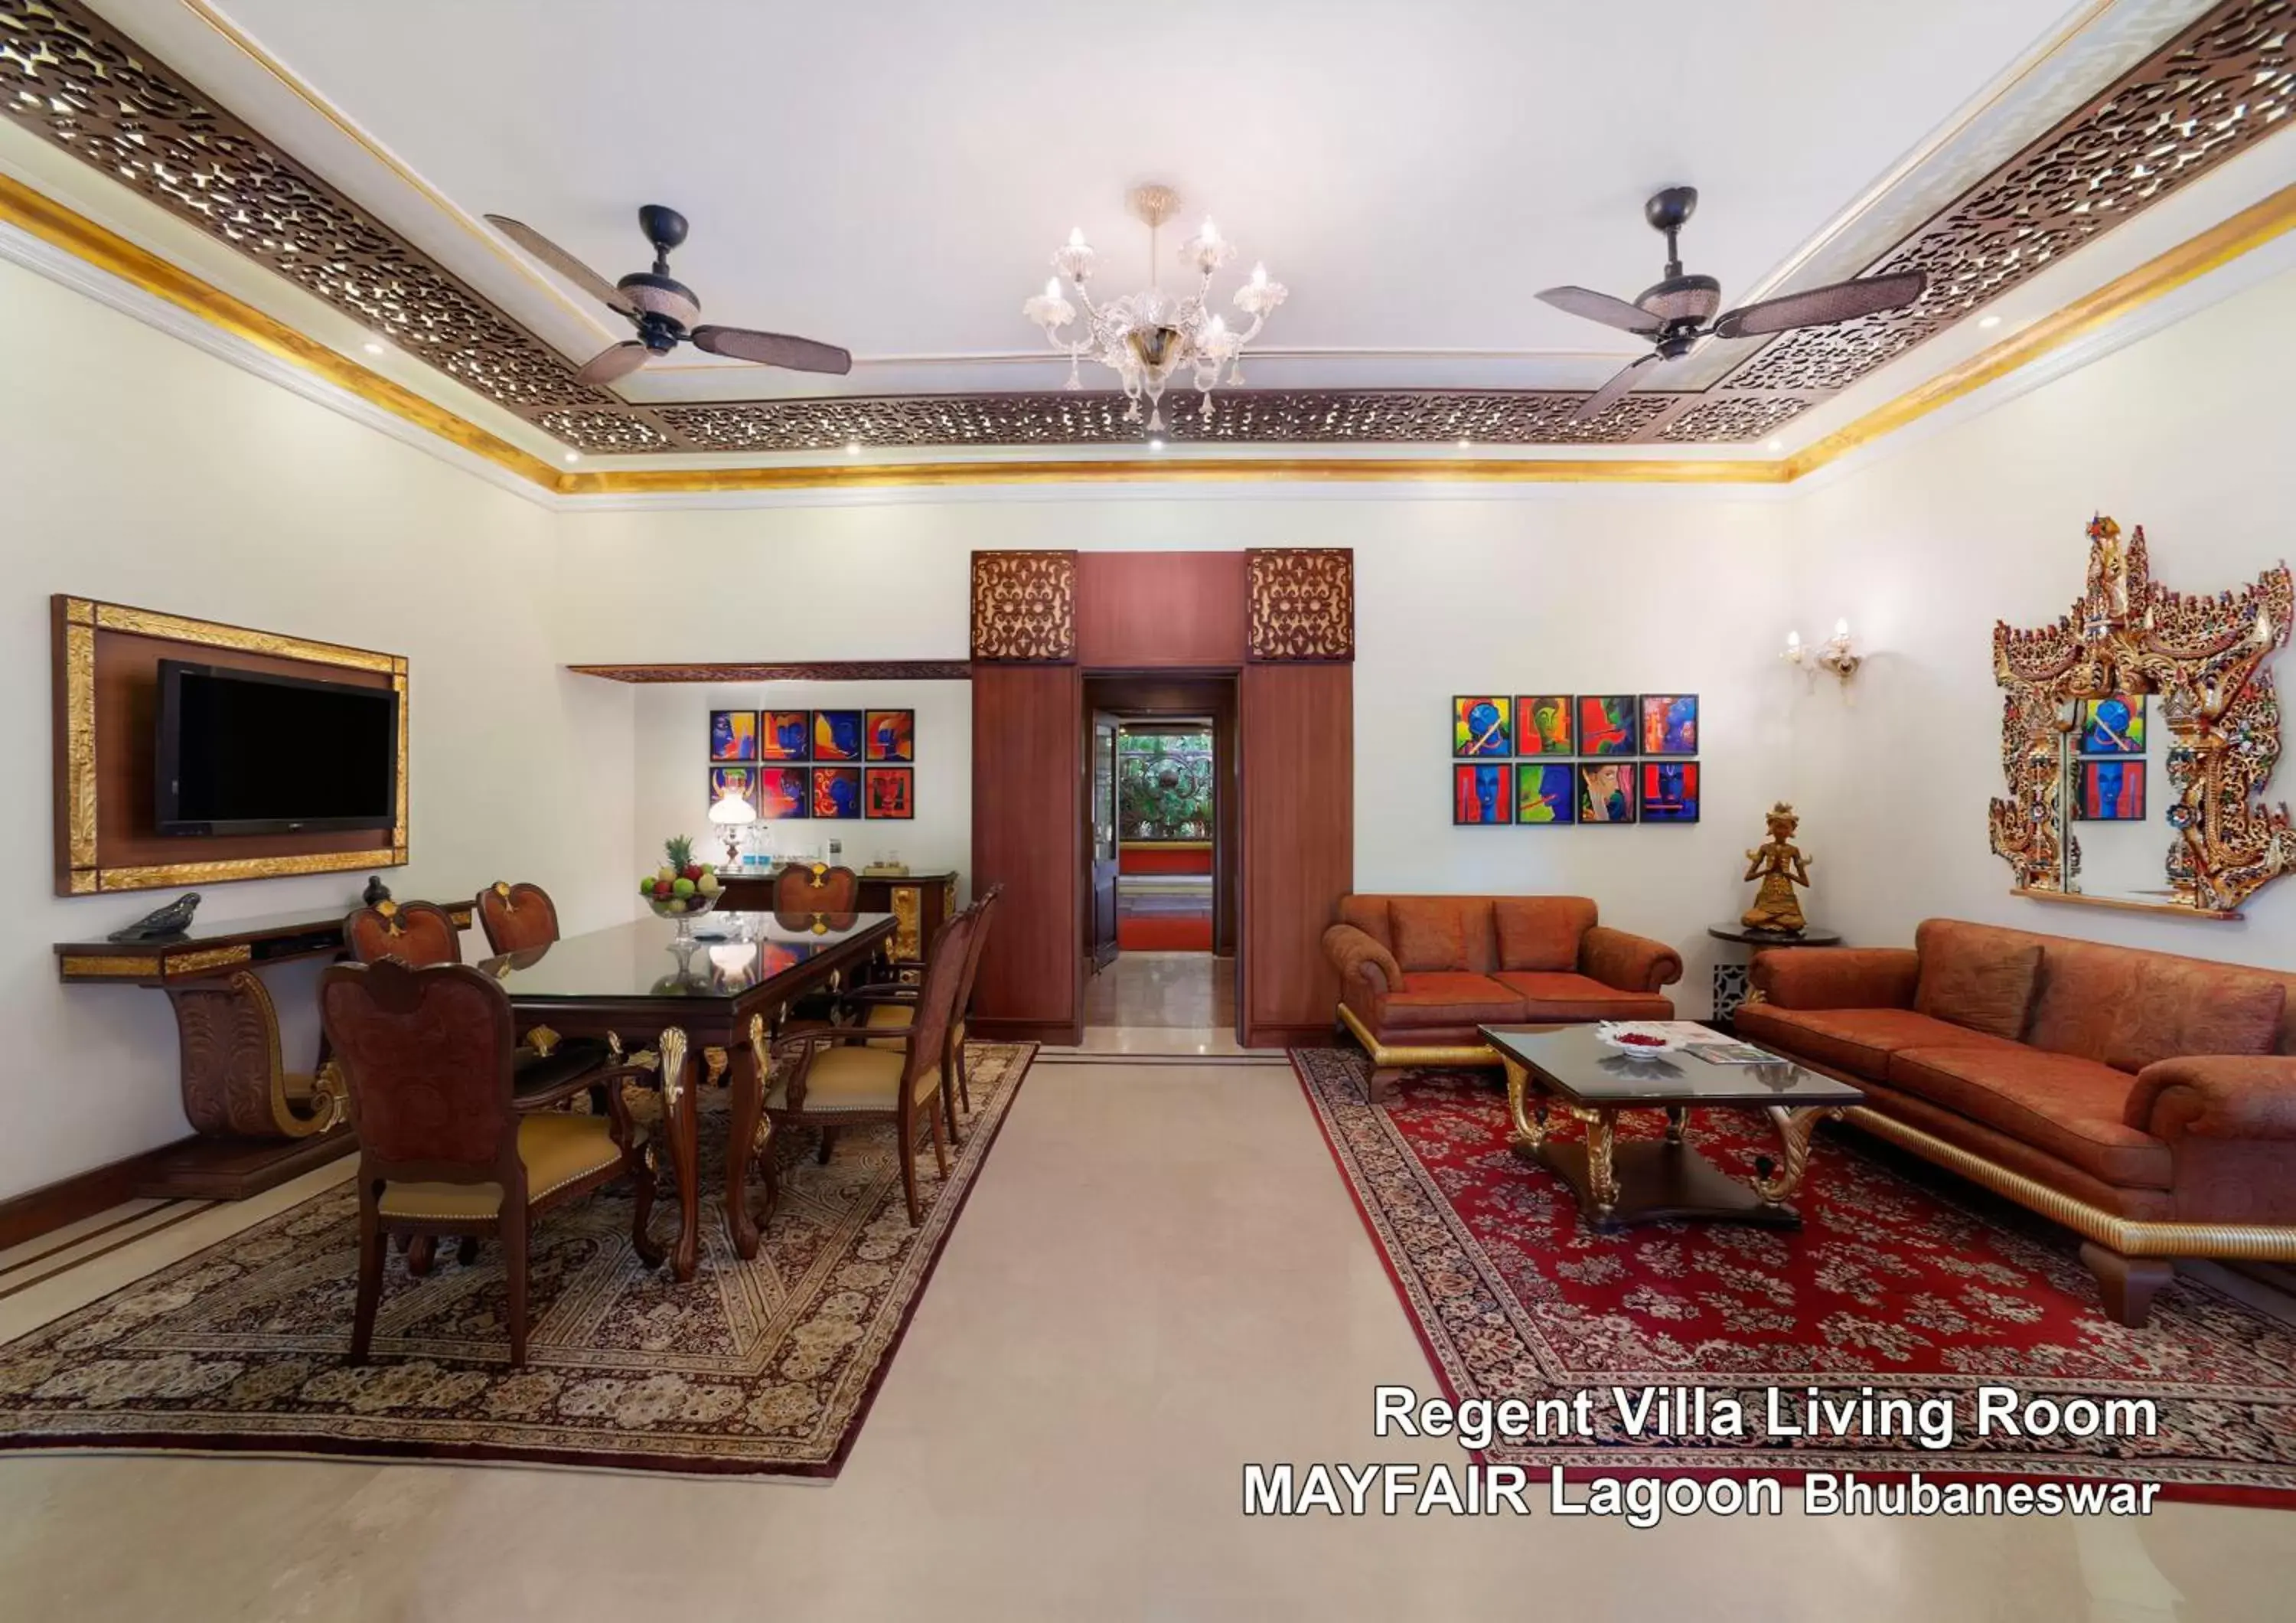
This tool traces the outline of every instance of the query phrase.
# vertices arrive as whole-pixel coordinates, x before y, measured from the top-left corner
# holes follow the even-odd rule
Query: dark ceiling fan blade
[[[801,338],[741,328],[704,324],[693,329],[691,342],[705,351],[755,363],[802,371],[840,375],[849,373],[853,362],[850,353],[842,348]]]
[[[1662,318],[1628,301],[1582,287],[1567,284],[1538,292],[1537,298],[1569,313],[1637,334],[1656,334],[1663,325]]]
[[[1596,418],[1636,385],[1639,372],[1661,358],[1654,352],[1629,363],[1586,400],[1572,414],[1572,422],[1589,422]]]
[[[1714,333],[1723,338],[1751,336],[1837,323],[1904,306],[1919,298],[1926,286],[1926,272],[1909,271],[1831,284],[1760,301],[1725,313],[1715,323]]]
[[[626,314],[635,314],[634,303],[612,284],[531,227],[512,218],[488,213],[483,218],[534,257],[591,296]]]
[[[636,370],[646,363],[652,353],[644,343],[632,340],[613,345],[602,351],[579,369],[576,378],[584,383],[600,384],[612,382]]]

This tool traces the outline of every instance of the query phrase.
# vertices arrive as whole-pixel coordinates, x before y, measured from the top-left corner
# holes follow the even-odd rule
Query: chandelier
[[[1069,390],[1080,390],[1079,364],[1086,355],[1116,372],[1128,402],[1125,420],[1139,422],[1141,400],[1148,401],[1148,432],[1164,431],[1160,401],[1170,380],[1185,366],[1201,399],[1200,416],[1208,422],[1212,416],[1211,391],[1223,382],[1241,384],[1241,353],[1287,295],[1286,287],[1269,279],[1261,263],[1233,295],[1233,304],[1250,322],[1239,332],[1209,309],[1212,276],[1235,252],[1208,217],[1178,252],[1179,262],[1197,271],[1195,290],[1185,296],[1162,290],[1156,282],[1156,234],[1178,210],[1180,198],[1170,186],[1147,184],[1128,194],[1129,210],[1150,228],[1150,287],[1098,304],[1086,289],[1099,259],[1077,227],[1051,260],[1057,275],[1047,280],[1042,293],[1026,300],[1021,313],[1042,328],[1051,344],[1071,358]],[[1064,276],[1084,312],[1081,326],[1070,332],[1078,312],[1061,286]]]

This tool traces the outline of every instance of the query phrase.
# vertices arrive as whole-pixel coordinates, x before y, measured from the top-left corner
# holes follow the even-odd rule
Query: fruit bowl
[[[1651,1059],[1677,1051],[1685,1046],[1680,1040],[1666,1033],[1632,1023],[1611,1023],[1599,1026],[1595,1034],[1597,1040],[1630,1058]]]
[[[640,894],[657,916],[678,921],[677,938],[691,939],[692,920],[710,910],[721,891],[714,872],[694,859],[691,839],[681,836],[664,842],[664,866],[640,878]]]
[[[667,919],[691,919],[709,911],[714,907],[718,893],[704,894],[697,892],[688,896],[663,898],[649,896],[644,899],[656,916]]]

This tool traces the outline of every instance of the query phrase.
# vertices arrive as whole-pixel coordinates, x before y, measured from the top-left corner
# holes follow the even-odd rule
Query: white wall
[[[1357,569],[1357,878],[1360,889],[1589,894],[1609,920],[1674,943],[1689,966],[1678,995],[1686,1012],[1703,1012],[1713,953],[1704,928],[1741,910],[1742,850],[1760,838],[1762,809],[1791,791],[1786,721],[1792,688],[1772,655],[1785,594],[1784,517],[1775,492],[1540,486],[1463,493],[1406,487],[1230,490],[1150,486],[1021,499],[913,493],[742,510],[572,513],[559,519],[572,593],[555,619],[566,662],[963,657],[969,554],[975,548],[1211,549],[1283,545],[1354,548]],[[1695,826],[1456,828],[1450,812],[1449,700],[1455,693],[1696,691],[1702,697],[1704,821]],[[697,690],[668,688],[640,701],[639,841],[650,861],[655,825],[691,804],[707,702]],[[923,777],[930,721],[920,703],[920,807],[943,793]],[[688,584],[702,575],[725,587],[720,611]],[[969,825],[953,865],[969,861]]]
[[[69,899],[53,896],[48,594],[62,591],[407,655],[410,659],[412,865],[385,874],[400,896],[468,896],[496,877],[529,877],[549,887],[573,929],[627,915],[619,876],[630,853],[630,690],[557,671],[542,608],[553,569],[549,513],[31,274],[0,263],[0,301],[12,330],[0,407],[0,550],[9,589],[0,605],[12,679],[0,686],[0,757],[13,764],[0,792],[0,835],[11,904],[0,913],[0,1001],[12,1051],[0,1079],[0,1198],[182,1136],[173,1020],[158,992],[58,985],[51,943],[100,936],[171,898],[172,892]],[[322,917],[354,905],[364,874],[206,886],[202,922],[305,909]],[[316,1035],[308,968],[275,976],[291,1061],[308,1065]]]
[[[2034,902],[2010,896],[2011,870],[1988,850],[1987,801],[2005,791],[1999,760],[2001,698],[1991,672],[1991,627],[2047,624],[2067,611],[2084,588],[2087,522],[2098,510],[2146,531],[2154,577],[2177,590],[2210,593],[2240,587],[2296,551],[2288,497],[2292,436],[2285,395],[2287,363],[2296,353],[2296,274],[2283,274],[2087,367],[1911,445],[1800,496],[1791,507],[1800,622],[1806,636],[1846,614],[1871,655],[1845,703],[1829,679],[1795,707],[1796,774],[1805,815],[1801,843],[1819,857],[1814,912],[1863,943],[1904,943],[1920,919],[1942,914],[2283,968],[2296,966],[2296,880],[2260,892],[2242,924],[2180,919]],[[2150,842],[2165,853],[2165,733],[2156,713],[2149,758]],[[2296,782],[2284,762],[2272,797],[2289,798]],[[2296,668],[2280,661],[2284,692]]]
[[[897,853],[914,873],[955,871],[966,881],[971,853],[971,689],[963,680],[930,681],[780,682],[712,686],[660,685],[639,688],[635,714],[636,803],[629,886],[659,864],[662,840],[676,833],[693,836],[709,861],[723,860],[724,847],[707,825],[708,718],[711,709],[907,708],[915,711],[914,818],[908,820],[795,820],[770,824],[767,837],[775,854],[826,857],[826,840],[841,840],[845,864],[857,869],[881,853]]]

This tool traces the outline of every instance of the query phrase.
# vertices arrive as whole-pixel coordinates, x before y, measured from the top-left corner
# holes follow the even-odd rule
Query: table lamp
[[[726,846],[726,866],[738,867],[740,862],[740,843],[742,831],[757,821],[757,809],[743,796],[735,794],[726,795],[713,803],[708,812],[708,822],[723,829]]]

